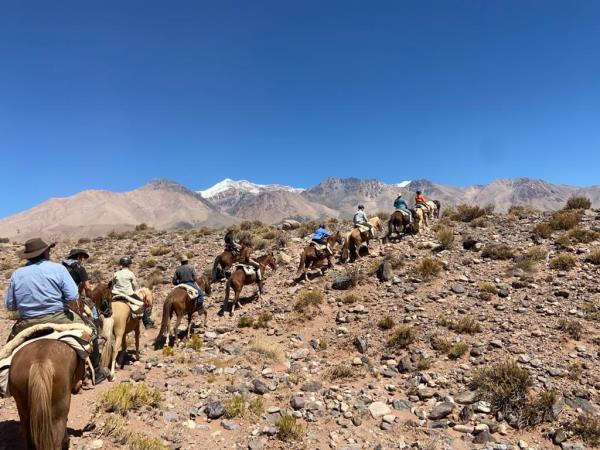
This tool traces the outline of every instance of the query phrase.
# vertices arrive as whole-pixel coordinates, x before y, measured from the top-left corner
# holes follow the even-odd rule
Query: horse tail
[[[35,362],[30,366],[28,382],[28,396],[30,423],[30,435],[36,449],[46,449],[55,448],[55,443],[52,419],[52,400],[53,378],[55,373],[52,361],[48,360]]]
[[[300,261],[296,275],[297,276],[299,276],[303,270],[304,267],[306,262],[306,253],[303,249],[301,256]]]
[[[155,341],[156,345],[165,335],[168,329],[168,325],[171,317],[172,299],[172,295],[168,295],[163,305],[163,311],[160,330]]]
[[[102,323],[102,334],[106,340],[104,346],[102,350],[100,363],[102,367],[110,367],[112,362],[112,356],[115,345],[115,339],[113,331],[114,325],[114,317],[104,317]]]
[[[219,268],[221,261],[221,255],[218,255],[215,259],[213,266],[211,276],[212,274],[212,281],[217,281],[219,278]]]

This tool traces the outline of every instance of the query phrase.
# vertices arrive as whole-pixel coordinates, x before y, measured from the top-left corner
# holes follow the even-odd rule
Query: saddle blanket
[[[130,296],[127,296],[123,294],[119,294],[113,297],[113,301],[120,301],[126,303],[130,308],[132,313],[132,317],[138,319],[142,317],[144,308],[144,302],[136,299]]]
[[[359,224],[355,224],[355,228],[356,228],[362,233],[368,233],[370,228],[365,225]]]
[[[250,276],[255,274],[255,270],[252,266],[244,264],[237,264],[236,266],[236,270],[239,269],[245,270],[244,271],[246,275]]]
[[[311,240],[309,244],[310,245],[314,246],[317,251],[325,251],[327,247],[327,245],[316,242]]]
[[[7,398],[11,396],[8,385],[9,379],[10,367],[13,356],[20,350],[31,343],[41,339],[52,339],[59,340],[71,346],[82,360],[86,360],[89,356],[92,350],[91,339],[92,330],[87,326],[82,324],[49,324],[40,324],[27,328],[19,333],[0,350],[0,397]],[[50,333],[33,339],[27,340],[27,338],[39,332],[46,330]]]
[[[395,211],[400,213],[404,215],[405,216],[409,217],[409,215],[407,211],[403,210],[396,209]]]
[[[175,288],[183,288],[187,290],[188,295],[192,300],[197,298],[199,295],[199,291],[192,287],[187,284],[182,283],[177,285],[176,284]]]

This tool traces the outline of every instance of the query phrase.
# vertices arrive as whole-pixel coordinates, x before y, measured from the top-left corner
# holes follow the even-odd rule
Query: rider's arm
[[[15,295],[14,289],[15,290],[13,281],[12,278],[6,294],[5,301],[5,305],[6,309],[10,311],[14,311],[17,310],[17,307]]]
[[[192,267],[192,277],[194,281],[197,281],[197,274],[195,270],[196,269]]]
[[[59,286],[62,292],[63,300],[67,303],[77,300],[79,297],[79,290],[77,285],[67,270],[64,266],[60,265],[58,271],[59,269]]]
[[[131,274],[131,281],[132,287],[134,291],[138,289],[138,284],[134,274],[133,275],[133,271]]]

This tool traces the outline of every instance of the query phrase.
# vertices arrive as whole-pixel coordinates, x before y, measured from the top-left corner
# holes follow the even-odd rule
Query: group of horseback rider
[[[108,369],[100,367],[100,353],[96,326],[100,315],[110,318],[111,310],[109,301],[103,298],[99,312],[95,305],[90,309],[81,305],[83,299],[92,295],[93,288],[83,263],[90,256],[86,250],[77,248],[71,250],[62,264],[50,261],[50,253],[56,244],[48,244],[38,237],[27,241],[23,250],[18,252],[19,258],[27,260],[26,265],[18,269],[12,274],[5,299],[5,307],[10,311],[18,311],[19,318],[12,328],[8,341],[27,328],[42,324],[57,324],[61,325],[78,324],[87,325],[92,331],[90,361],[95,373],[94,385],[99,383],[110,377]],[[112,298],[117,299],[130,297],[139,301],[143,300],[135,293],[138,285],[135,275],[130,269],[134,259],[128,255],[119,260],[120,269],[115,272],[110,283]],[[180,265],[176,270],[172,280],[174,285],[186,284],[198,291],[196,302],[200,308],[205,298],[204,292],[198,287],[196,270],[188,263],[188,257],[182,256]],[[154,327],[154,322],[150,319],[148,310],[143,308],[142,322],[146,328]]]

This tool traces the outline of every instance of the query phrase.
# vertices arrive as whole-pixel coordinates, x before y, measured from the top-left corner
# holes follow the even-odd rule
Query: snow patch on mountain
[[[396,184],[397,187],[403,188],[408,186],[411,182],[411,180],[406,180]]]
[[[265,185],[253,183],[246,180],[234,180],[227,178],[209,188],[197,192],[203,197],[209,199],[231,190],[242,191],[249,193],[256,194],[266,191],[276,191],[301,192],[306,189],[296,188],[290,186],[275,184],[269,184]]]

